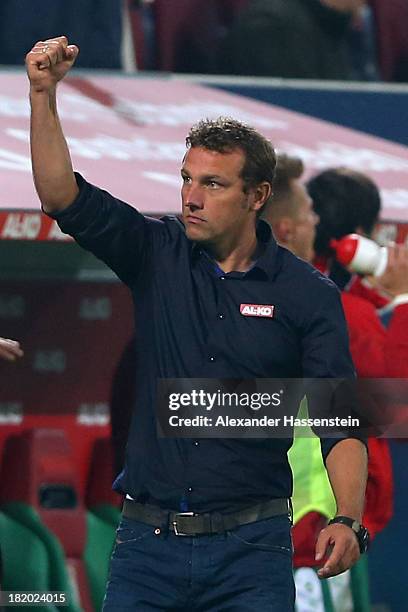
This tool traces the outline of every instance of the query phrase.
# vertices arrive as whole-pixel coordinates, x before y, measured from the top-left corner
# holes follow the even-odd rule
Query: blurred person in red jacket
[[[315,249],[316,253],[314,264],[331,278],[341,288],[352,294],[368,300],[377,308],[393,309],[391,332],[398,325],[398,329],[407,323],[406,314],[408,307],[396,308],[408,302],[408,272],[407,249],[402,245],[389,246],[389,258],[387,270],[381,277],[364,277],[353,274],[336,261],[334,251],[329,244],[332,239],[339,239],[350,233],[356,233],[372,239],[378,221],[381,207],[380,193],[376,185],[367,175],[345,167],[328,168],[315,176],[308,182],[307,188],[313,202],[315,212],[319,215],[320,221],[316,229]],[[388,367],[396,368],[396,364],[392,365],[388,359]],[[398,376],[393,370],[392,376]]]
[[[322,256],[321,244],[328,244],[330,238],[358,231],[370,235],[381,208],[378,190],[372,181],[363,175],[344,170],[332,172],[341,176],[351,176],[350,183],[354,188],[337,185],[335,192],[338,202],[336,209],[332,211],[330,195],[324,190],[320,193],[319,183],[324,172],[309,182],[311,197],[302,183],[303,163],[299,158],[279,155],[274,186],[274,194],[265,207],[264,217],[270,223],[277,241],[300,257],[310,262],[314,261],[316,243]],[[343,284],[342,302],[348,326],[351,354],[359,377],[373,378],[392,377],[408,377],[408,302],[396,304],[389,328],[385,328],[382,324],[372,301],[346,291]],[[393,506],[392,465],[387,441],[382,439],[369,438],[369,467],[364,521],[373,537],[386,526],[392,516]],[[311,533],[317,535],[327,519],[316,512],[309,512],[295,526],[293,532],[295,549],[294,562],[295,567],[315,567]],[[402,295],[408,291],[408,249],[394,246],[391,250],[387,268],[380,280],[390,296]],[[327,224],[327,217],[339,225],[349,207],[353,220],[346,221],[341,231],[337,232]],[[329,259],[320,268],[328,274],[330,270]],[[342,275],[333,280],[342,280]],[[381,504],[377,503],[380,496]],[[353,197],[355,191],[358,195]]]
[[[348,326],[351,352],[358,376],[367,378],[396,377],[408,377],[408,303],[400,303],[394,310],[390,325],[387,329],[382,325],[374,306],[369,300],[342,290],[342,302]],[[319,217],[324,205],[313,207],[313,201],[300,181],[303,171],[303,165],[300,159],[281,155],[277,167],[274,194],[265,211],[265,216],[271,225],[277,241],[302,258],[312,262],[314,255],[314,238],[322,222]],[[387,443],[379,439],[369,439],[369,475],[366,498],[366,512],[364,521],[373,536],[386,526],[392,514],[392,480],[391,463]],[[387,268],[379,282],[383,281],[391,295],[402,295],[408,291],[408,250],[404,246],[397,250],[402,256],[398,258],[394,257],[396,250],[392,249]],[[346,233],[358,230],[358,226],[347,226]],[[378,503],[378,493],[381,489],[381,507]],[[333,216],[337,219],[341,216],[340,212]],[[311,189],[312,197],[316,190]]]
[[[19,342],[13,340],[0,337],[0,357],[6,360],[10,361],[14,361],[18,358],[23,356],[23,352],[20,346]]]
[[[308,181],[307,188],[313,203],[314,210],[319,216],[314,246],[316,251],[315,264],[336,282],[342,290],[342,301],[348,325],[352,356],[359,376],[367,378],[408,378],[408,248],[403,245],[389,245],[388,250],[388,263],[385,271],[380,277],[364,277],[351,274],[336,261],[329,242],[333,238],[340,238],[351,233],[356,233],[372,238],[381,211],[381,196],[376,184],[365,174],[345,167],[336,167],[321,172]],[[384,527],[392,515],[392,474],[388,446],[385,440],[371,438],[369,442],[370,457],[366,501],[366,522],[374,535]],[[379,316],[386,309],[390,324],[385,328],[380,322]],[[381,487],[381,504],[378,504],[378,493]]]

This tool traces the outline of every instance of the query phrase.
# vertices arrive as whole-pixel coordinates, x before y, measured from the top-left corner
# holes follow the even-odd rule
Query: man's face
[[[288,243],[288,248],[298,256],[307,261],[311,262],[314,257],[314,250],[313,246],[316,233],[316,226],[319,220],[318,215],[314,212],[312,201],[305,188],[299,180],[293,180],[291,186],[292,196],[292,200],[295,204],[294,208],[296,212],[293,218],[293,228]]]
[[[184,159],[181,171],[183,182],[181,193],[182,197],[182,214],[188,239],[210,245],[219,246],[225,243],[239,243],[240,239],[245,236],[247,231],[253,231],[254,223],[254,216],[253,205],[255,198],[251,191],[244,193],[244,184],[241,174],[245,161],[245,154],[240,148],[228,153],[221,153],[199,147],[189,149]]]

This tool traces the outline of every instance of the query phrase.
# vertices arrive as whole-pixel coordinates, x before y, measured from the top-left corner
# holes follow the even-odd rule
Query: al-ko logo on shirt
[[[274,314],[274,305],[250,304],[240,304],[240,312],[243,316],[258,317],[272,318]]]

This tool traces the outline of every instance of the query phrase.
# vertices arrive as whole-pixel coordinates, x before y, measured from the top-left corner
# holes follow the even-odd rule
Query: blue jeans
[[[189,537],[175,535],[129,519],[122,519],[117,532],[117,538],[111,561],[110,574],[103,608],[103,612],[146,611],[160,610],[178,612],[206,611],[223,612],[290,612],[294,610],[295,595],[292,568],[292,549],[289,518],[285,515],[245,525],[221,535]]]

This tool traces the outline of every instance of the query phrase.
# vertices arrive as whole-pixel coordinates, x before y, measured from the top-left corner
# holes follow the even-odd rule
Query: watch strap
[[[338,523],[347,525],[355,531],[355,533],[358,533],[360,529],[361,525],[357,520],[353,519],[350,517],[340,515],[335,517],[329,521],[329,524],[334,524]]]
[[[328,524],[343,524],[351,528],[354,532],[356,536],[359,545],[360,553],[364,553],[367,549],[369,544],[369,533],[367,529],[360,523],[356,520],[350,517],[339,515],[330,520]]]

